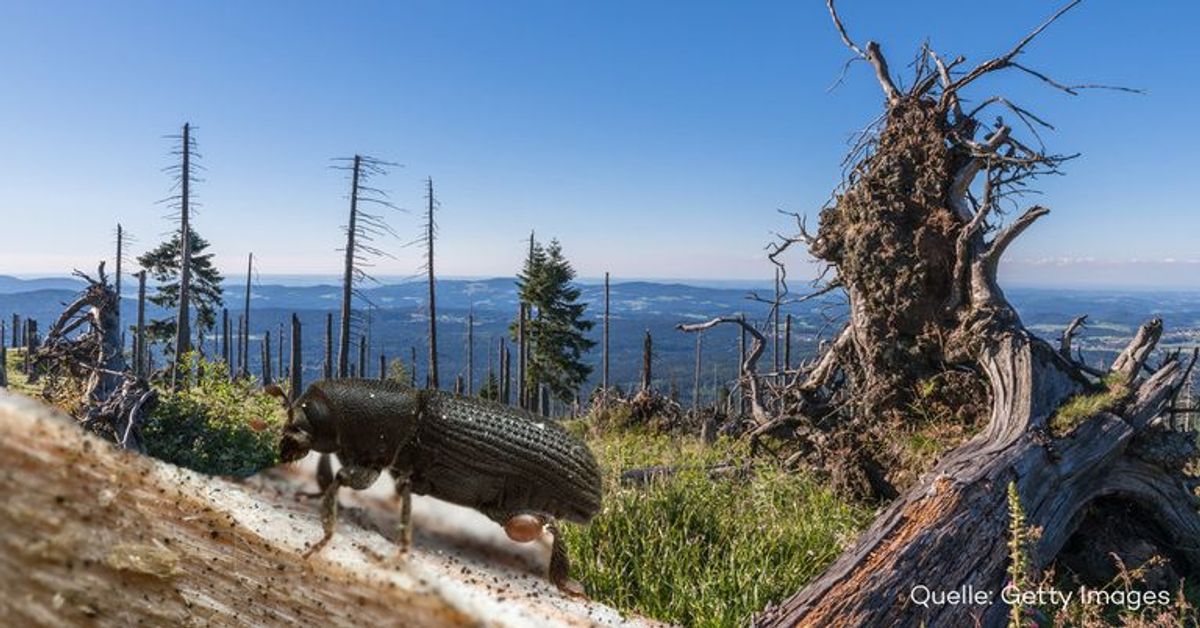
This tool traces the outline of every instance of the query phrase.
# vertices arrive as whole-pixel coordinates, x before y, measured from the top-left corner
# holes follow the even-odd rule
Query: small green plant
[[[1031,579],[1031,565],[1029,559],[1029,553],[1034,537],[1026,522],[1026,517],[1015,482],[1009,482],[1007,490],[1007,498],[1010,516],[1008,545],[1010,558],[1009,570],[1009,586],[1016,591],[1028,590]],[[1013,603],[1010,610],[1009,626],[1018,628],[1022,626],[1025,607],[1019,603]]]
[[[189,356],[186,363],[195,376],[183,380],[194,382],[192,386],[178,392],[162,391],[159,403],[141,428],[147,453],[162,460],[208,474],[245,477],[277,463],[277,443],[284,416],[279,400],[262,393],[254,381],[230,381],[226,364]]]
[[[690,626],[744,625],[752,613],[793,593],[821,572],[869,520],[869,510],[843,500],[812,478],[765,463],[738,473],[710,476],[709,469],[729,462],[750,460],[745,443],[723,440],[706,447],[698,437],[658,434],[648,429],[593,431],[587,440],[605,472],[605,498],[602,512],[587,526],[565,525],[563,533],[572,553],[574,573],[595,600],[664,621]],[[621,486],[618,481],[621,471],[654,465],[673,467],[675,473],[642,486]]]
[[[1104,388],[1096,392],[1076,395],[1061,405],[1049,422],[1049,427],[1052,434],[1060,437],[1066,435],[1086,420],[1102,412],[1114,409],[1128,396],[1129,390],[1122,375],[1113,373],[1106,376],[1100,381]]]

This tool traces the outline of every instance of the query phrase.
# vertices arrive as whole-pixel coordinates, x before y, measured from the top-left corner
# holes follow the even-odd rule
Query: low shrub
[[[178,392],[162,391],[158,404],[142,426],[142,434],[147,453],[162,460],[208,474],[245,477],[277,463],[277,447],[279,434],[285,415],[279,400],[263,393],[253,380],[230,381],[227,366],[222,363],[193,358],[190,362],[193,376],[191,386]]]

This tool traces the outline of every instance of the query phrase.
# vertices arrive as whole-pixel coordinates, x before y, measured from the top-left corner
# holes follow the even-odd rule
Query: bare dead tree
[[[465,390],[467,395],[470,396],[474,394],[474,322],[473,305],[468,314],[466,336],[466,385]]]
[[[528,305],[521,301],[519,309],[517,339],[518,351],[516,380],[517,390],[517,405],[523,409],[529,409],[530,404],[528,398],[526,381],[527,373],[527,360],[528,356],[527,335]]]
[[[199,180],[195,176],[196,143],[189,123],[184,123],[181,135],[172,137],[179,140],[179,146],[172,154],[179,157],[179,165],[167,168],[169,172],[174,171],[178,194],[168,197],[167,202],[173,204],[178,213],[180,238],[180,272],[173,361],[171,372],[172,387],[177,389],[188,384],[181,378],[185,372],[181,367],[191,349],[190,305],[192,253],[191,248],[191,220],[194,207],[191,185]]]
[[[231,380],[241,377],[246,377],[245,373],[248,369],[245,348],[248,343],[247,335],[245,331],[244,316],[239,314],[237,323],[238,337],[237,344],[238,348],[237,353],[237,367],[236,371],[231,371]]]
[[[648,329],[644,331],[643,346],[640,390],[645,391],[651,390],[652,386],[652,371],[653,343],[650,331]]]
[[[22,335],[25,345],[25,375],[32,380],[35,376],[35,367],[36,363],[35,354],[39,342],[38,335],[38,325],[36,319],[26,318],[24,322],[24,327]]]
[[[500,344],[500,402],[506,405],[511,404],[511,365],[510,352],[505,339],[501,338],[499,342]]]
[[[359,339],[358,354],[358,360],[356,372],[359,377],[366,377],[367,373],[367,363],[368,339],[366,335],[360,335]]]
[[[116,229],[116,242],[115,273],[114,278],[115,290],[118,296],[118,328],[120,328],[120,315],[119,300],[121,295],[122,279],[122,264],[124,260],[124,245],[128,236],[124,231],[122,226],[118,221]]]
[[[607,392],[610,386],[609,372],[610,364],[610,275],[606,270],[604,281],[604,303],[603,326],[602,359],[602,400],[607,396]]]
[[[696,336],[694,362],[692,411],[698,414],[700,407],[701,374],[702,372],[702,342],[703,334],[699,332]]]
[[[390,201],[387,191],[370,185],[375,178],[386,176],[390,168],[399,165],[368,156],[356,155],[350,158],[337,159],[333,168],[347,172],[350,183],[348,220],[344,228],[346,243],[343,249],[344,257],[340,328],[337,362],[337,377],[347,377],[350,364],[351,339],[356,315],[351,303],[355,297],[369,305],[370,300],[361,289],[363,283],[376,281],[367,271],[379,257],[393,257],[375,244],[379,237],[397,237],[395,232],[388,224],[382,212],[399,209]],[[378,208],[378,212],[366,210],[368,206]]]
[[[8,387],[7,370],[7,342],[6,327],[4,322],[0,322],[0,387]]]
[[[785,317],[784,344],[784,372],[790,371],[792,366],[792,331],[793,319],[790,313]]]
[[[435,280],[434,249],[436,232],[435,209],[438,205],[434,193],[432,178],[428,177],[426,193],[427,207],[424,228],[425,264],[423,270],[427,273],[429,322],[428,340],[429,348],[429,379],[430,387],[436,390],[439,386],[436,299]]]
[[[249,366],[248,362],[249,350],[250,308],[254,256],[252,251],[248,255],[243,307],[243,313],[239,320],[239,372],[243,378],[249,378]]]
[[[290,399],[294,402],[298,400],[303,390],[303,382],[302,329],[300,320],[297,314],[293,312],[291,319],[289,385]],[[383,357],[381,354],[381,375],[384,371],[383,364]]]
[[[331,312],[326,314],[325,339],[325,353],[323,369],[323,375],[325,379],[331,379],[333,376],[333,314]]]
[[[232,373],[231,349],[232,349],[230,334],[231,334],[231,328],[229,314],[227,308],[222,308],[222,341],[221,350],[222,358],[229,372]]]
[[[271,359],[271,332],[268,330],[263,332],[263,339],[260,346],[261,350],[260,366],[261,370],[261,382],[264,387],[273,383]]]
[[[286,363],[284,360],[284,350],[285,336],[283,323],[278,323],[276,339],[276,358],[275,362],[278,370],[276,374],[278,380],[285,380],[290,378],[286,370]]]
[[[148,352],[147,347],[145,319],[146,285],[146,270],[137,272],[138,284],[138,293],[135,335],[134,368],[134,377],[143,378],[149,377],[146,362]]]
[[[1071,156],[1047,152],[1038,132],[1053,127],[1034,113],[1004,97],[985,95],[968,111],[966,90],[983,77],[1011,69],[1067,94],[1105,86],[1065,84],[1018,60],[1029,44],[1079,1],[1063,7],[1004,53],[968,69],[963,58],[945,59],[927,46],[921,50],[906,89],[894,80],[878,43],[855,44],[830,1],[828,7],[839,36],[856,59],[868,62],[884,95],[885,114],[851,149],[847,179],[821,213],[817,234],[801,231],[779,245],[801,242],[833,271],[833,283],[847,295],[850,311],[845,327],[820,355],[792,379],[789,411],[834,434],[869,433],[875,425],[905,422],[905,408],[920,383],[941,377],[977,411],[982,430],[942,455],[930,471],[904,488],[868,529],[821,577],[754,619],[755,625],[1006,625],[1010,610],[1000,595],[987,605],[920,605],[904,603],[915,581],[935,590],[1001,590],[1008,576],[1009,486],[1027,514],[1026,528],[1041,531],[1025,551],[1032,571],[1052,565],[1072,537],[1105,520],[1123,521],[1137,538],[1180,572],[1200,572],[1198,499],[1191,490],[1200,481],[1185,470],[1197,457],[1196,434],[1173,429],[1165,414],[1189,372],[1177,352],[1149,364],[1163,331],[1160,319],[1146,322],[1102,378],[1061,351],[1071,333],[1056,347],[1029,332],[997,283],[997,267],[1008,246],[1050,210],[1037,204],[1004,219],[1038,177],[1056,173]],[[1068,400],[1104,394],[1113,399],[1077,416],[1063,411]],[[1127,550],[1100,535],[1089,535],[1090,553],[1122,556]]]

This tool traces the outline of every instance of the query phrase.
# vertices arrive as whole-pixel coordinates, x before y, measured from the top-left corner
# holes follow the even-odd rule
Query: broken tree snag
[[[715,318],[704,323],[686,324],[678,324],[676,329],[688,333],[702,332],[722,324],[732,324],[740,326],[743,332],[750,334],[754,339],[751,351],[745,358],[741,370],[751,406],[751,414],[756,423],[762,425],[767,423],[771,420],[763,402],[761,387],[757,370],[757,363],[765,349],[766,340],[762,333],[747,322],[742,317],[724,316]]]
[[[1073,319],[1068,325],[1061,336],[1059,350],[1060,355],[1065,359],[1072,359],[1071,351],[1073,339],[1077,335],[1079,331],[1085,327],[1087,320],[1087,315],[1082,315]]]
[[[1109,520],[1140,518],[1138,544],[1165,558],[1175,574],[1200,573],[1200,518],[1191,488],[1200,482],[1185,472],[1197,458],[1196,433],[1176,430],[1165,415],[1189,372],[1177,352],[1148,367],[1163,331],[1160,319],[1144,325],[1106,373],[1070,359],[1071,340],[1085,320],[1076,318],[1055,347],[1029,332],[997,283],[998,263],[1011,244],[1049,209],[1036,205],[1008,221],[998,207],[1009,206],[1040,175],[1055,173],[1068,157],[1045,151],[1036,133],[1050,124],[1000,95],[987,98],[964,114],[961,90],[987,74],[1011,68],[1069,94],[1084,86],[1066,85],[1015,61],[1031,41],[1078,2],[1070,2],[1001,56],[960,72],[926,47],[917,58],[910,90],[897,94],[878,46],[856,46],[830,3],[835,28],[846,46],[873,65],[888,100],[878,126],[852,149],[850,174],[821,216],[815,237],[803,232],[789,240],[807,242],[813,255],[831,267],[850,304],[846,325],[835,341],[792,384],[794,421],[807,421],[815,455],[843,459],[863,450],[887,453],[899,429],[918,420],[910,409],[917,392],[939,382],[961,408],[971,408],[981,429],[966,441],[951,447],[922,475],[913,475],[869,529],[816,581],[755,617],[756,625],[1005,625],[1009,610],[1000,595],[1008,566],[1009,484],[1015,488],[1030,528],[1042,530],[1027,557],[1034,570],[1051,566],[1075,534],[1088,535],[1099,511]],[[991,605],[916,605],[907,596],[917,584],[939,592],[969,586],[995,593]],[[1102,547],[1097,555],[1113,553],[1133,569],[1147,551],[1131,552],[1128,543]],[[872,478],[871,457],[864,457],[864,473]],[[891,468],[885,456],[873,470]],[[1018,120],[1008,124],[993,111]],[[1023,128],[1035,141],[1022,141]]]
[[[1156,318],[1141,326],[1133,339],[1114,361],[1110,372],[1120,376],[1123,382],[1132,383],[1144,366],[1148,358],[1161,337],[1163,329],[1163,323],[1161,319]]]
[[[144,379],[136,377],[128,370],[122,351],[118,295],[105,274],[105,263],[101,262],[95,279],[79,271],[74,274],[88,283],[82,295],[69,305],[50,328],[44,340],[34,353],[33,383],[44,376],[47,380],[43,394],[54,396],[59,389],[73,395],[73,383],[83,383],[74,413],[86,428],[124,447],[141,451],[141,442],[138,425],[157,401],[157,394]]]

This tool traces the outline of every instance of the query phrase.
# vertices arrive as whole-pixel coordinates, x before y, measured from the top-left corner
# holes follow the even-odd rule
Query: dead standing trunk
[[[1195,434],[1173,430],[1160,416],[1179,390],[1188,371],[1174,354],[1152,369],[1145,364],[1161,333],[1161,321],[1146,323],[1106,375],[1078,364],[1026,330],[995,281],[1000,258],[1014,239],[1049,210],[1034,206],[1004,227],[988,222],[998,201],[1034,176],[1055,171],[1064,158],[1033,150],[1014,139],[1002,121],[987,129],[975,115],[991,106],[1006,107],[1027,124],[1042,122],[1002,98],[988,98],[964,114],[958,92],[980,76],[1012,66],[1073,94],[1074,90],[1012,61],[1029,41],[1076,2],[1070,3],[1005,54],[969,70],[952,71],[963,59],[945,62],[927,49],[918,60],[918,77],[906,94],[895,87],[878,44],[860,48],[849,38],[830,2],[834,23],[846,46],[873,67],[888,104],[877,141],[868,145],[844,191],[822,212],[819,232],[785,239],[780,249],[799,241],[836,270],[835,281],[850,297],[849,325],[794,385],[802,408],[839,408],[839,423],[852,426],[891,415],[895,421],[914,386],[949,366],[964,374],[963,385],[986,384],[979,404],[987,409],[984,430],[950,452],[889,506],[847,552],[806,588],[756,617],[755,625],[1005,625],[1010,611],[1000,594],[1007,577],[1010,510],[1006,488],[1012,486],[1027,515],[1027,528],[1041,530],[1026,556],[1034,571],[1050,565],[1081,524],[1085,510],[1105,507],[1103,500],[1117,500],[1155,530],[1146,539],[1178,570],[1196,573],[1200,565],[1198,501],[1183,467],[1196,456]],[[992,593],[985,604],[917,605],[908,599],[916,584],[939,592],[969,587]],[[1103,408],[1074,416],[1062,408],[1071,397],[1110,394]],[[970,190],[979,174],[984,179],[977,195]]]
[[[8,387],[7,374],[7,337],[5,323],[0,321],[0,387]]]
[[[358,232],[358,197],[362,163],[362,156],[354,155],[351,174],[351,189],[349,219],[346,231],[347,237],[345,252],[341,301],[340,331],[338,353],[337,378],[344,378],[348,377],[351,327],[351,302],[355,277],[354,272],[356,258],[355,247],[355,239]]]
[[[429,326],[428,331],[429,353],[429,387],[435,389],[439,388],[439,376],[437,330],[436,294],[435,285],[434,247],[436,224],[434,219],[435,199],[431,176],[427,181],[426,251],[427,258],[426,263],[428,291]]]
[[[148,356],[145,325],[146,277],[146,270],[137,273],[138,281],[138,298],[136,319],[134,362],[134,376],[141,378],[147,378],[149,374],[146,361]]]
[[[249,378],[249,367],[248,363],[249,351],[250,306],[251,294],[251,284],[253,269],[253,252],[248,254],[246,281],[245,285],[243,314],[239,320],[239,332],[240,338],[239,361],[240,375],[245,378]]]
[[[191,177],[191,159],[193,144],[189,124],[185,124],[182,130],[180,184],[180,276],[178,298],[178,309],[176,319],[176,336],[174,346],[174,362],[172,368],[172,386],[176,389],[186,386],[181,368],[191,348],[190,307],[191,273],[190,189]]]
[[[609,272],[605,272],[604,285],[603,341],[602,342],[602,363],[601,404],[605,403],[610,383],[610,354],[609,352],[610,344],[610,276]]]
[[[293,313],[291,319],[289,383],[289,389],[290,397],[293,402],[299,399],[303,385],[303,361],[301,335],[302,331],[300,321],[297,314]],[[383,370],[381,365],[381,374]]]
[[[640,390],[646,392],[650,391],[652,384],[652,371],[653,343],[650,331],[647,329],[644,334]]]
[[[326,314],[325,340],[324,349],[325,349],[323,369],[323,375],[325,379],[332,379],[333,375],[333,314],[331,312]]]

